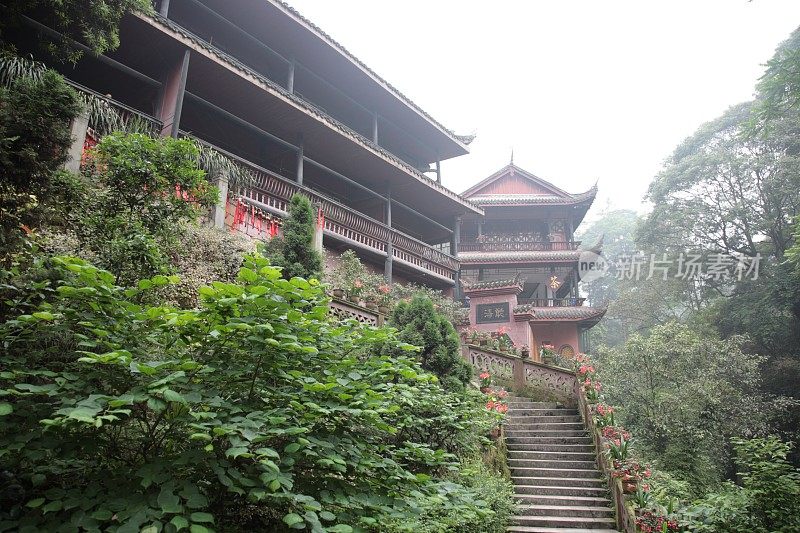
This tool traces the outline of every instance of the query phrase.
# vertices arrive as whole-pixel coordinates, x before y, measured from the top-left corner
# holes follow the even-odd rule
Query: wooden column
[[[295,60],[291,60],[288,66],[289,68],[287,78],[287,89],[290,93],[294,93],[295,64],[296,66]]]
[[[190,52],[187,48],[183,54],[182,59],[176,62],[175,66],[168,72],[165,80],[162,86],[161,99],[161,103],[158,117],[162,124],[161,136],[169,136],[176,138],[178,134],[183,103],[190,56]]]
[[[450,253],[453,257],[457,256],[460,239],[461,215],[457,215],[454,219],[453,231],[451,235]],[[462,294],[461,295],[460,276],[460,270],[456,270],[454,278],[454,299],[458,301],[461,300]]]
[[[390,230],[389,235],[386,245],[387,256],[385,260],[384,271],[384,276],[387,283],[391,284],[393,280],[393,252],[392,233]],[[390,229],[392,226],[392,211],[391,190],[389,186],[387,186],[385,209],[385,223]]]
[[[372,140],[374,144],[379,145],[378,115],[378,113],[374,111],[373,115],[372,132]]]
[[[436,177],[437,183],[441,184],[441,175],[440,160],[437,159],[435,169],[436,167]]]
[[[169,7],[170,3],[170,0],[161,0],[159,8],[159,13],[162,17],[167,18],[168,16]]]
[[[298,138],[297,160],[296,175],[296,180],[299,185],[303,185],[304,156],[304,150],[303,135],[299,133]]]

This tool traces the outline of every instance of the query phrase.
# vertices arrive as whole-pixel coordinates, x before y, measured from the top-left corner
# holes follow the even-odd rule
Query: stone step
[[[511,468],[537,468],[560,469],[576,469],[597,470],[597,466],[594,460],[581,461],[577,460],[553,459],[526,459],[509,458],[508,463]]]
[[[535,516],[587,518],[613,518],[615,512],[610,507],[604,506],[577,506],[555,505],[518,505],[517,510],[518,516],[523,516],[528,517]]]
[[[558,408],[549,409],[518,407],[512,407],[509,403],[509,410],[508,412],[514,416],[580,416],[580,415],[577,409]]]
[[[614,529],[593,529],[579,528],[557,527],[541,527],[519,526],[510,526],[505,530],[510,533],[618,533],[618,530]]]
[[[506,417],[506,424],[528,424],[551,423],[578,423],[583,424],[581,417],[574,415],[518,415],[515,411],[514,414]]]
[[[543,484],[537,485],[515,484],[514,490],[518,497],[530,496],[539,496],[592,497],[603,498],[608,496],[608,489],[604,486],[571,486],[567,485],[563,486],[547,484]],[[551,481],[548,477],[547,481]]]
[[[541,476],[517,474],[512,472],[511,480],[514,485],[539,486],[548,486],[579,487],[602,488],[606,485],[595,471],[595,477],[567,477]]]
[[[538,527],[562,527],[573,528],[596,529],[613,529],[616,525],[614,518],[584,517],[542,516],[530,516],[518,515],[512,518],[512,523],[516,525]]]
[[[576,431],[586,431],[583,422],[532,422],[524,421],[522,422],[507,422],[505,425],[506,431],[513,430],[535,430],[539,431],[543,430],[550,431],[561,431],[565,432]]]
[[[513,397],[508,397],[507,402],[509,405],[509,409],[517,407],[531,409],[566,409],[566,407],[554,402],[536,402],[529,400],[521,399]]]
[[[506,430],[506,435],[510,437],[573,437],[588,437],[588,434],[586,430],[582,428],[578,429],[565,430],[543,429],[539,430],[521,429],[510,429]]]
[[[561,459],[571,461],[590,461],[594,462],[596,459],[595,453],[590,449],[584,452],[564,451],[543,451],[533,450],[526,446],[524,449],[508,448],[508,459],[553,460],[557,460]]]
[[[565,452],[588,453],[594,454],[594,447],[591,443],[591,439],[584,439],[578,438],[578,443],[549,442],[536,441],[535,438],[515,438],[516,441],[522,440],[523,442],[514,442],[510,439],[506,439],[506,446],[509,451],[530,452]],[[589,442],[582,443],[581,440]],[[525,442],[523,441],[533,441],[531,442]]]
[[[512,476],[531,477],[557,477],[580,478],[597,478],[600,474],[595,468],[587,469],[573,469],[551,468],[516,467],[510,466]]]
[[[599,507],[611,507],[611,502],[608,497],[598,496],[568,495],[558,494],[515,494],[515,498],[520,504],[527,505],[553,505],[576,506]]]

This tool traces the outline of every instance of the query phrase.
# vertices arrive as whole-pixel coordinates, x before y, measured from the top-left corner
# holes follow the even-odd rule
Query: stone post
[[[219,189],[219,199],[216,205],[213,206],[211,212],[211,221],[214,227],[221,229],[224,229],[225,225],[226,207],[228,194],[228,185],[229,181],[227,175],[223,174],[217,175],[214,185]]]
[[[68,154],[69,158],[63,167],[68,171],[76,173],[80,171],[80,165],[87,133],[89,117],[88,113],[82,113],[72,121],[71,130],[72,143],[68,150]]]

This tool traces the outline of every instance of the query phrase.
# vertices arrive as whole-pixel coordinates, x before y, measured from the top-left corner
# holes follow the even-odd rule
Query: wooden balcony
[[[418,272],[433,276],[450,284],[454,284],[455,275],[459,267],[457,259],[387,225],[311,189],[300,185],[228,152],[215,147],[219,151],[246,169],[252,177],[252,185],[241,188],[238,192],[242,200],[255,206],[280,216],[286,216],[287,206],[293,194],[300,192],[307,196],[313,204],[321,207],[324,217],[324,235],[357,248],[363,249],[384,257],[387,257],[388,242],[392,244],[391,251],[394,262]]]
[[[532,307],[579,307],[584,305],[586,298],[580,297],[575,298],[518,298],[518,305],[528,305]]]
[[[487,238],[481,241],[465,242],[460,242],[458,252],[497,252],[520,251],[570,251],[577,250],[581,242],[575,241],[571,242],[563,241],[545,241],[528,238],[511,237],[497,237]]]

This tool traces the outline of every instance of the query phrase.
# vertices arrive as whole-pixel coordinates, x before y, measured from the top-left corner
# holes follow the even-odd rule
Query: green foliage
[[[9,89],[0,89],[0,208],[0,248],[3,252],[0,259],[7,261],[8,255],[18,249],[25,234],[23,226],[34,227],[60,210],[75,193],[78,185],[60,169],[68,157],[67,151],[71,142],[69,122],[79,114],[80,106],[76,93],[55,72],[47,71],[38,79],[21,78],[12,83]]]
[[[0,530],[39,531],[69,527],[99,530],[281,531],[287,528],[320,531],[385,531],[384,524],[411,524],[423,514],[432,518],[425,526],[440,531],[467,518],[500,530],[510,502],[507,487],[485,472],[472,473],[473,465],[460,466],[457,457],[477,454],[495,420],[483,407],[480,394],[457,395],[443,390],[435,376],[422,369],[407,345],[394,338],[391,330],[329,320],[325,295],[315,280],[285,279],[260,256],[249,256],[235,283],[216,282],[200,289],[201,309],[185,310],[145,304],[151,292],[176,281],[160,275],[126,289],[115,285],[115,276],[77,259],[55,258],[49,277],[17,287],[18,298],[11,304],[23,312],[0,327],[4,366],[0,378],[0,457],[22,490],[0,510]],[[35,308],[21,304],[40,292],[51,295]],[[379,355],[382,348],[400,355]]]
[[[264,250],[270,258],[274,265],[281,267],[284,278],[289,279],[296,277],[320,279],[322,270],[322,258],[320,254],[314,247],[315,213],[310,201],[306,196],[296,193],[291,198],[288,209],[288,215],[283,228],[283,240],[274,239]]]
[[[671,323],[666,325],[654,327],[647,336],[634,335],[620,348],[603,350],[599,353],[600,369],[609,403],[624,406],[619,409],[625,426],[635,435],[643,453],[680,479],[690,481],[696,491],[713,486],[729,471],[727,445],[730,437],[751,435],[765,431],[772,407],[760,394],[759,365],[764,358],[742,353],[743,339],[735,336],[722,340],[700,334],[683,325]]]
[[[422,367],[435,373],[440,379],[445,388],[456,391],[463,390],[465,384],[472,378],[473,368],[462,359],[460,351],[460,339],[453,326],[445,317],[436,312],[430,299],[417,295],[408,303],[402,302],[397,305],[391,315],[390,323],[399,330],[398,339],[421,348],[419,356]]]
[[[775,54],[767,64],[767,69],[759,81],[757,88],[759,99],[757,108],[758,116],[761,121],[768,124],[772,121],[781,117],[789,110],[796,109],[800,103],[800,27],[793,32],[789,38],[778,47]]]
[[[193,141],[168,138],[154,138],[140,134],[126,134],[119,132],[104,137],[97,147],[94,164],[86,172],[91,183],[76,230],[84,246],[95,254],[100,266],[112,272],[120,284],[130,285],[140,278],[166,272],[169,266],[167,251],[177,245],[178,223],[197,219],[201,209],[216,202],[218,191],[205,180],[203,171],[198,168],[198,151]]]
[[[714,533],[741,532],[763,533],[772,532],[792,532],[800,530],[800,471],[792,466],[786,459],[791,446],[774,437],[759,439],[734,439],[733,443],[736,453],[736,462],[741,480],[741,486],[727,483],[722,491],[709,494],[682,513],[685,527],[690,531]]]
[[[56,30],[66,37],[62,42],[43,41],[43,45],[58,58],[76,62],[83,53],[69,43],[68,39],[76,40],[90,48],[94,53],[99,54],[116,49],[119,45],[119,25],[122,18],[126,13],[133,11],[151,12],[152,8],[148,0],[106,0],[102,2],[85,2],[78,0],[6,0],[4,4],[4,16],[0,25],[0,45],[6,48],[10,47],[6,35],[9,29],[27,28],[20,19],[21,16],[27,16]]]

